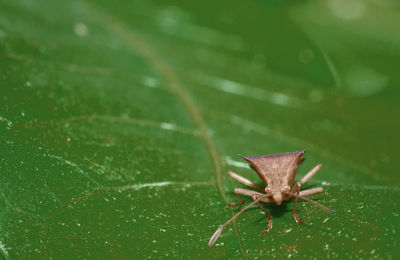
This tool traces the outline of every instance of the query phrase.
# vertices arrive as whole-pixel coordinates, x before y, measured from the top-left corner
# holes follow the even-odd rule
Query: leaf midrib
[[[129,27],[115,17],[92,5],[91,3],[85,2],[85,4],[90,10],[94,11],[94,16],[99,17],[99,21],[105,22],[105,26],[121,38],[128,42],[128,46],[134,51],[137,51],[167,82],[169,87],[172,91],[182,103],[199,132],[199,137],[204,143],[209,153],[214,166],[215,182],[218,192],[225,202],[228,203],[228,199],[224,191],[222,183],[222,168],[218,153],[207,130],[207,126],[201,114],[200,110],[193,101],[172,70],[152,48],[148,43]],[[233,223],[236,237],[243,257],[247,259],[247,255],[243,247],[237,225]]]

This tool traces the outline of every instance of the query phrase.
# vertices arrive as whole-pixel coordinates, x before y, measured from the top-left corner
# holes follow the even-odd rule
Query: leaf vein
[[[130,28],[113,16],[102,11],[90,4],[91,9],[96,11],[96,13],[103,18],[98,21],[107,21],[106,25],[112,31],[123,39],[127,41],[134,51],[138,51],[155,69],[169,84],[169,86],[183,104],[186,109],[193,120],[198,129],[200,138],[203,140],[213,162],[215,171],[216,185],[221,197],[228,203],[228,199],[224,191],[222,183],[222,168],[220,159],[217,151],[209,134],[208,133],[206,124],[197,105],[193,101],[183,87],[173,71],[170,68],[153,50],[148,43]],[[247,259],[247,255],[243,248],[237,225],[234,223],[235,234],[237,238],[242,255]]]

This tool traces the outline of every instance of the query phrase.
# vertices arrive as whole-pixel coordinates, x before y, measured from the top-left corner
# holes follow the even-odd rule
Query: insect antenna
[[[252,202],[243,208],[237,213],[227,221],[218,228],[211,238],[208,244],[208,247],[211,247],[215,242],[220,235],[223,229],[226,226],[234,220],[242,213],[248,209],[255,204],[259,202],[262,198],[266,197],[268,196],[261,196],[257,198]],[[270,196],[269,193],[268,195]]]
[[[315,201],[302,196],[288,191],[284,191],[282,192],[290,195],[301,199],[312,203],[332,213],[335,213],[336,211],[325,206]]]

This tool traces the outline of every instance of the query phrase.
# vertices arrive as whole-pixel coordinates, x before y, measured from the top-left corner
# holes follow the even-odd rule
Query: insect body
[[[297,217],[296,212],[296,206],[298,198],[312,203],[334,214],[335,211],[324,206],[317,202],[307,198],[308,196],[323,192],[323,187],[312,188],[304,190],[300,190],[301,186],[305,183],[321,169],[322,165],[318,164],[312,169],[299,181],[292,186],[293,182],[299,166],[304,160],[303,156],[305,150],[296,152],[266,155],[255,157],[248,157],[240,156],[250,164],[250,167],[254,169],[264,184],[264,188],[233,172],[229,171],[228,175],[239,182],[258,191],[240,188],[235,188],[233,192],[241,202],[235,203],[229,203],[228,206],[237,206],[243,204],[244,202],[240,195],[250,196],[254,201],[243,208],[230,219],[218,228],[211,238],[208,245],[210,247],[213,245],[221,233],[224,227],[234,220],[243,212],[255,204],[257,204],[265,213],[269,219],[268,225],[264,232],[267,233],[272,227],[272,217],[270,213],[264,209],[260,202],[269,203],[274,203],[280,206],[284,200],[289,200],[295,197],[292,213],[296,222],[304,224],[305,222]]]

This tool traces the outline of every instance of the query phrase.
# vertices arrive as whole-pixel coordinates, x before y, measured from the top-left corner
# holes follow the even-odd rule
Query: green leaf
[[[5,0],[0,2],[0,252],[4,259],[52,259],[231,258],[366,258],[393,259],[400,254],[397,247],[399,235],[399,165],[397,160],[400,102],[398,67],[399,46],[397,4],[392,1],[197,1],[126,1],[115,3],[108,1],[17,1]],[[226,207],[226,203],[236,201],[232,188],[245,186],[226,176],[229,169],[259,184],[257,176],[237,155],[257,155],[295,151],[307,148],[306,159],[299,171],[300,177],[319,162],[325,166],[303,188],[323,186],[325,192],[312,198],[337,211],[333,215],[309,203],[298,202],[297,213],[307,224],[297,224],[291,215],[292,200],[280,206],[264,205],[273,217],[273,227],[267,235],[262,234],[268,220],[262,211],[254,207],[245,212],[233,223],[226,227],[213,247],[207,248],[207,242],[218,227],[240,210]]]

